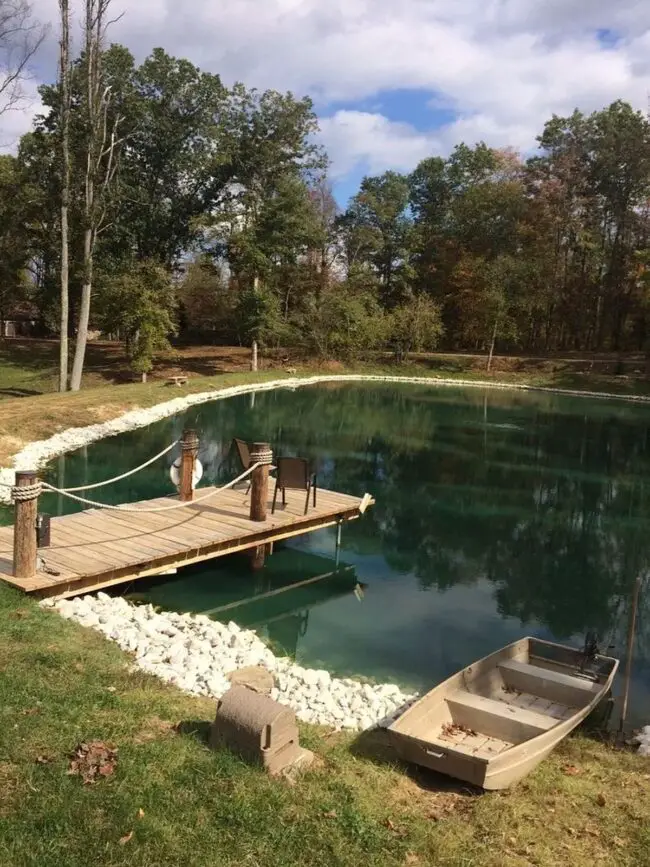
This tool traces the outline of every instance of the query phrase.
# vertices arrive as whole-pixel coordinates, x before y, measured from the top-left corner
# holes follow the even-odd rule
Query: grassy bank
[[[148,407],[186,394],[216,389],[249,382],[273,379],[286,375],[287,365],[274,357],[262,359],[261,370],[255,374],[249,372],[249,355],[246,349],[227,347],[193,347],[175,351],[158,359],[155,370],[148,383],[134,382],[121,348],[112,344],[93,344],[90,348],[83,390],[75,394],[59,394],[55,391],[57,379],[57,344],[49,341],[5,340],[0,343],[0,466],[6,465],[11,457],[29,442],[46,438],[71,426],[81,426],[112,419],[131,409]],[[324,373],[361,373],[509,382],[524,385],[606,392],[624,395],[650,394],[650,380],[642,370],[642,360],[631,355],[622,366],[620,359],[609,357],[551,359],[539,358],[497,358],[491,373],[485,372],[485,360],[482,356],[438,354],[418,357],[407,364],[393,364],[388,358],[346,367],[338,363],[321,364],[291,359],[290,366],[301,375]],[[188,376],[187,384],[179,388],[168,385],[169,377],[180,374]]]
[[[145,674],[129,672],[129,657],[100,636],[64,620],[5,587],[0,587],[0,841],[0,865],[52,867],[201,865],[356,865],[437,865],[441,867],[518,867],[522,865],[641,865],[650,863],[649,762],[580,736],[572,738],[522,784],[510,792],[481,795],[452,787],[436,774],[406,770],[395,763],[380,736],[342,736],[303,726],[301,739],[318,754],[317,766],[294,783],[272,780],[228,754],[209,752],[203,740],[214,711],[213,702],[191,698]],[[80,742],[102,741],[118,749],[113,773],[85,786],[79,775],[69,775],[70,754]]]

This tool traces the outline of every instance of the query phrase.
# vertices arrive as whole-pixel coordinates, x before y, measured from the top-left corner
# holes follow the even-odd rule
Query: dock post
[[[16,484],[11,493],[15,503],[13,575],[18,578],[31,578],[37,573],[37,527],[38,499],[40,491],[40,485],[35,471],[17,471],[16,476]]]
[[[180,500],[184,502],[189,502],[193,500],[193,478],[195,467],[195,462],[198,455],[199,439],[195,430],[187,429],[183,431],[181,443],[182,457],[180,474],[179,495]]]
[[[271,448],[268,443],[253,443],[250,454],[251,465],[260,464],[251,474],[250,511],[250,521],[263,522],[267,520],[269,493],[269,470],[273,457]],[[267,545],[258,545],[251,550],[251,568],[256,571],[263,567],[267,550]]]
[[[337,523],[336,539],[335,560],[335,568],[339,569],[340,559],[341,538],[342,534],[342,521],[340,518]]]

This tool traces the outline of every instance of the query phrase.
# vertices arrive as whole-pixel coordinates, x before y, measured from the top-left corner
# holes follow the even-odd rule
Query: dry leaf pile
[[[86,743],[80,743],[72,754],[68,774],[81,776],[84,784],[92,784],[100,777],[110,776],[114,773],[117,760],[117,749],[110,747],[101,741]]]

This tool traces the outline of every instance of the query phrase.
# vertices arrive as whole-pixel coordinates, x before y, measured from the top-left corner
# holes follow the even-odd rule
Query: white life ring
[[[180,484],[180,470],[182,462],[182,458],[180,455],[172,464],[170,468],[170,478],[173,484],[178,488]],[[203,475],[203,467],[199,459],[196,457],[194,464],[194,470],[192,480],[192,489],[194,490],[197,486]]]

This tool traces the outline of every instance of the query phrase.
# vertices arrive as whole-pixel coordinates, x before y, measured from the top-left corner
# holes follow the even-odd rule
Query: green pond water
[[[144,429],[111,438],[51,462],[45,477],[55,485],[68,486],[101,480],[142,463],[189,427],[199,430],[205,483],[224,482],[238,473],[226,454],[231,437],[271,442],[276,455],[299,455],[317,460],[321,486],[360,496],[368,490],[377,501],[362,519],[344,526],[339,562],[335,558],[335,530],[323,530],[279,547],[263,571],[253,576],[243,555],[185,569],[177,576],[136,583],[117,590],[171,609],[203,612],[256,629],[278,651],[291,653],[302,665],[399,683],[404,688],[426,689],[466,664],[519,637],[534,635],[582,645],[586,631],[595,630],[612,654],[624,658],[630,592],[635,576],[647,569],[650,552],[650,464],[650,408],[625,402],[501,391],[404,385],[334,384],[240,396],[203,405]],[[632,685],[631,722],[650,723],[650,615],[645,594],[641,601]],[[170,493],[169,457],[128,480],[90,495],[108,502],[123,502]],[[42,510],[57,514],[82,507],[50,495],[43,498]]]

